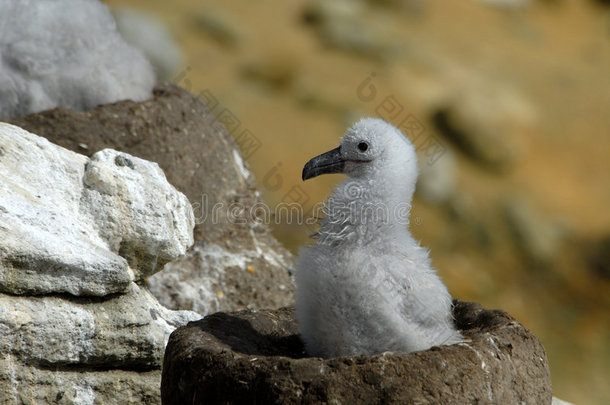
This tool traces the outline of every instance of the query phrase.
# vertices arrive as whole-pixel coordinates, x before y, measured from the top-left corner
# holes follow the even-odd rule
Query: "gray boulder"
[[[456,301],[454,309],[456,324],[471,341],[451,346],[434,347],[426,351],[411,353],[386,352],[375,356],[360,356],[325,359],[306,357],[292,309],[287,308],[271,311],[247,311],[214,314],[180,328],[171,335],[165,354],[161,391],[163,404],[244,403],[289,404],[327,403],[410,403],[425,404],[450,403],[509,404],[518,403],[551,404],[551,384],[547,358],[543,347],[533,334],[505,313],[497,310],[485,310],[479,304]]]

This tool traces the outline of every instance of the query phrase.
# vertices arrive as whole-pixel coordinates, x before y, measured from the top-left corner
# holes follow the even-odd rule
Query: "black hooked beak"
[[[322,174],[341,173],[343,172],[345,164],[340,152],[340,147],[336,148],[311,159],[306,164],[303,169],[302,176],[303,181],[318,176]]]

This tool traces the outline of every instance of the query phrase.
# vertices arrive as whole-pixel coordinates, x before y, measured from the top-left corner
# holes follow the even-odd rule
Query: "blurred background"
[[[301,183],[301,170],[307,159],[337,146],[347,126],[362,116],[380,116],[400,127],[418,149],[422,173],[412,212],[411,231],[431,252],[433,261],[454,297],[505,310],[540,337],[549,357],[555,396],[579,404],[610,403],[610,5],[606,1],[547,0],[479,0],[291,1],[107,0],[128,40],[140,43],[161,76],[200,96],[233,134],[269,206],[295,201],[307,210],[326,197],[341,177],[336,174]],[[293,252],[308,241],[309,227],[279,218],[274,233]],[[165,27],[170,36],[156,35],[155,20]]]

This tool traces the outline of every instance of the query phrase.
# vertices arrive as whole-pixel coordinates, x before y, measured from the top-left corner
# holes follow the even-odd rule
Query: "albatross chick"
[[[448,345],[460,342],[463,338],[453,325],[451,296],[431,264],[428,252],[413,238],[408,229],[408,219],[418,173],[415,149],[409,140],[395,127],[380,119],[366,118],[353,125],[342,139],[339,147],[309,160],[303,170],[303,181],[326,173],[344,173],[349,177],[337,186],[324,208],[325,217],[320,220],[321,229],[315,235],[316,243],[302,248],[296,263],[296,315],[299,322],[301,335],[310,356],[328,357],[380,353],[386,351],[410,352],[424,350],[436,345]]]

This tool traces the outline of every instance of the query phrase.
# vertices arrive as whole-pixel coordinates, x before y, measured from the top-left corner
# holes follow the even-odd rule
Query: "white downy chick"
[[[150,98],[156,80],[152,67],[141,51],[126,43],[117,30],[115,22],[107,6],[98,0],[0,0],[0,118],[6,119],[25,115],[60,106],[79,111],[87,110],[101,104],[105,104],[127,99],[142,101]]]
[[[418,173],[415,149],[409,140],[395,127],[380,119],[366,118],[353,125],[342,139],[339,147],[310,160],[303,169],[303,180],[327,173],[345,173],[349,178],[338,185],[325,205],[325,217],[320,220],[321,227],[316,235],[317,243],[302,248],[296,263],[296,314],[307,352],[310,356],[330,357],[380,353],[386,351],[410,352],[424,350],[436,345],[447,345],[461,342],[464,338],[455,328],[452,316],[452,299],[447,289],[432,267],[428,252],[413,238],[408,229],[408,219]]]

